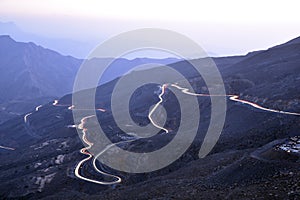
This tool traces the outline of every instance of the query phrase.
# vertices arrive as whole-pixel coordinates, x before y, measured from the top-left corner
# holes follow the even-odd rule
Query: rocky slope
[[[0,123],[34,109],[38,105],[43,104],[72,92],[74,80],[78,70],[83,61],[82,59],[78,59],[70,56],[64,56],[54,51],[37,45],[31,42],[27,43],[23,42],[17,42],[7,35],[1,35],[0,38]],[[178,61],[176,58],[156,59],[141,58],[130,60],[120,58],[115,60],[110,66],[101,80],[101,84],[107,82],[125,73],[129,70],[138,65],[149,63],[155,63],[166,64]],[[91,60],[99,67],[103,67],[106,58],[99,58]]]
[[[289,144],[288,138],[299,135],[300,125],[300,117],[268,112],[256,109],[247,105],[231,101],[227,102],[227,116],[221,137],[211,153],[203,159],[198,159],[198,152],[210,120],[210,102],[209,98],[198,97],[201,112],[200,125],[196,139],[186,153],[170,166],[148,174],[130,174],[104,168],[109,172],[122,177],[122,184],[106,186],[89,183],[77,178],[74,174],[74,168],[85,156],[78,152],[84,146],[80,140],[81,132],[77,133],[75,129],[68,126],[73,124],[72,113],[68,108],[72,104],[70,94],[59,100],[60,107],[48,103],[27,117],[28,122],[24,121],[24,115],[3,123],[0,127],[0,145],[14,147],[15,151],[0,149],[0,157],[2,161],[0,165],[0,198],[57,199],[72,199],[76,198],[89,199],[248,199],[299,199],[299,155],[286,151],[282,151],[278,148],[285,143]],[[243,94],[242,97],[251,99],[271,108],[276,105],[272,101],[278,102],[293,101],[299,104],[297,83],[299,55],[296,51],[299,47],[299,43],[293,43],[250,54],[244,57],[220,58],[215,59],[224,78],[226,88],[228,93]],[[173,137],[179,124],[180,116],[178,104],[173,93],[168,90],[164,98],[164,105],[174,120],[168,121],[166,126],[172,130],[171,134],[160,134],[150,139],[141,140],[124,146],[125,149],[135,151],[147,151],[159,148],[169,142]],[[115,81],[103,85],[98,88],[96,107],[102,106],[107,112],[97,112],[98,119],[112,141],[116,142],[122,140],[126,134],[119,129],[114,122],[110,109],[110,97]],[[151,105],[159,100],[157,94],[157,85],[149,84],[138,89],[132,97],[130,106],[133,119],[139,124],[144,125],[148,124],[147,111]],[[186,62],[182,61],[171,65],[187,76],[197,92],[205,91],[205,86],[201,77],[194,75]],[[107,180],[94,170],[89,162],[82,167],[82,173],[90,178],[102,180]],[[300,112],[297,107],[285,107]],[[278,83],[282,84],[279,88]]]

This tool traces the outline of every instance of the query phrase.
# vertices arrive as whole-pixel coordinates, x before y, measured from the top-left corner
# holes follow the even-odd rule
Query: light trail
[[[35,111],[39,111],[39,109],[43,106],[41,105],[40,105],[36,107],[35,110]]]
[[[82,129],[83,134],[82,139],[88,146],[81,149],[80,152],[88,157],[84,159],[79,162],[75,169],[75,175],[79,178],[86,181],[98,184],[105,185],[110,185],[119,183],[123,180],[119,177],[105,172],[99,169],[96,164],[97,158],[110,148],[117,145],[117,144],[130,142],[135,140],[122,141],[117,143],[111,144],[106,147],[93,158],[93,156],[88,150],[93,146],[93,143],[89,141],[86,137],[87,129],[83,127],[85,122],[87,118],[94,117],[93,115],[86,117],[82,118],[81,122],[78,126],[79,129]],[[188,95],[204,97],[219,96],[228,97],[232,101],[238,102],[249,105],[254,108],[270,112],[273,112],[282,114],[295,115],[300,116],[300,113],[282,111],[273,109],[266,108],[252,102],[244,100],[239,99],[239,95],[228,95],[206,94],[196,93],[190,92],[188,88],[184,88],[179,86],[175,84],[170,84],[171,86],[180,90],[184,93]],[[99,181],[81,176],[79,172],[83,164],[91,159],[92,157],[94,161],[92,161],[94,169],[99,173],[103,175],[111,177],[115,179],[115,181],[108,182],[104,181]],[[169,132],[166,128],[159,126],[152,118],[153,114],[158,107],[163,101],[162,97],[165,93],[168,84],[163,84],[161,87],[161,92],[158,97],[159,97],[159,101],[155,105],[151,111],[149,112],[148,117],[151,123],[156,127],[163,130],[167,133]],[[103,112],[107,111],[104,109],[96,109]],[[68,108],[70,109],[74,109],[73,105]],[[58,102],[55,102],[55,105],[58,105]]]
[[[24,122],[25,124],[29,123],[28,118],[32,113],[29,113],[25,115],[24,118]]]
[[[54,100],[53,104],[51,105],[56,106],[57,106],[59,102],[58,100]]]
[[[33,137],[35,138],[39,138],[42,137],[38,135],[31,127],[29,119],[30,118],[28,117],[34,113],[29,113],[25,115],[24,118],[24,122],[25,128],[28,134]]]
[[[105,181],[98,181],[93,179],[87,178],[81,175],[80,175],[79,171],[83,164],[84,163],[90,160],[93,156],[88,150],[93,146],[93,143],[88,140],[86,136],[87,130],[87,128],[84,128],[84,124],[86,120],[87,119],[95,116],[96,115],[92,115],[90,116],[84,117],[81,121],[81,122],[78,126],[79,129],[82,129],[83,136],[82,137],[83,140],[88,146],[81,149],[80,152],[81,153],[88,156],[88,157],[84,159],[79,162],[75,169],[75,175],[79,178],[86,181],[98,184],[105,185],[111,185],[122,182],[121,181],[121,178],[115,175],[110,174],[102,171],[97,167],[96,162],[97,157],[101,155],[103,153],[108,149],[113,146],[117,144],[118,143],[109,145],[96,156],[93,161],[93,166],[95,170],[103,175],[111,177],[116,179],[116,181],[107,182]]]
[[[239,99],[239,96],[235,95],[232,95],[229,99],[233,101],[240,102],[244,104],[246,104],[258,109],[270,112],[278,113],[282,114],[293,115],[300,116],[300,113],[290,112],[278,110],[266,108],[254,103],[244,100]]]
[[[102,112],[106,112],[106,110],[102,108],[98,108],[100,109],[95,109]]]
[[[91,115],[81,119],[81,123],[78,125],[78,129],[81,129],[83,134],[82,137],[83,142],[88,145],[80,150],[80,154],[81,153],[87,156],[87,157],[80,161],[77,165],[74,172],[76,177],[83,180],[94,183],[104,185],[111,185],[121,183],[122,179],[115,175],[107,173],[99,169],[96,162],[98,157],[110,148],[119,144],[123,143],[127,143],[136,140],[132,140],[122,141],[117,143],[111,144],[106,147],[100,152],[95,156],[94,156],[88,151],[94,144],[87,139],[87,128],[84,128],[84,124],[88,118],[95,117],[95,115]],[[300,116],[300,113],[282,111],[273,109],[266,108],[252,102],[244,100],[239,99],[239,95],[215,95],[196,93],[190,92],[188,88],[184,88],[179,86],[175,84],[170,84],[171,86],[180,90],[184,93],[188,95],[204,97],[219,96],[223,96],[228,97],[232,101],[238,102],[249,105],[254,108],[270,112],[273,112],[282,114],[295,115]],[[80,174],[80,170],[83,164],[88,161],[93,158],[92,163],[95,170],[99,173],[105,176],[111,177],[116,180],[111,182],[104,181],[100,181],[92,179],[85,177]],[[163,101],[163,97],[162,97],[165,93],[168,84],[163,84],[161,87],[161,92],[159,95],[159,100],[148,114],[148,118],[153,125],[158,128],[165,131],[166,133],[170,133],[167,129],[158,125],[152,118],[153,114],[158,107]],[[91,109],[76,109],[74,105],[67,105],[59,104],[59,100],[54,100],[53,106],[68,106],[68,110],[93,110]],[[24,122],[29,124],[28,117],[33,113],[29,113],[24,116]],[[16,150],[13,148],[0,146],[0,148],[11,150]],[[102,112],[106,112],[106,109],[100,108],[95,110],[97,110]],[[37,112],[41,106],[35,107]],[[73,128],[77,125],[73,125],[71,126],[67,126]]]
[[[0,145],[0,148],[13,151],[14,149],[15,151],[15,148],[3,146]]]
[[[162,127],[157,124],[156,123],[152,118],[153,117],[151,117],[154,112],[163,101],[163,100],[162,96],[164,95],[166,87],[167,87],[167,84],[163,84],[161,87],[161,91],[162,90],[158,97],[159,97],[160,100],[156,103],[152,110],[149,112],[148,117],[151,123],[156,127],[160,129],[165,131],[166,133],[170,133],[169,132],[166,128]]]
[[[82,148],[79,153],[89,156],[79,162],[75,169],[75,175],[79,178],[86,181],[98,184],[105,185],[111,185],[119,183],[123,180],[119,177],[115,175],[107,173],[99,169],[96,162],[98,157],[101,155],[110,148],[119,144],[123,143],[127,143],[135,140],[136,139],[131,140],[123,141],[116,143],[111,144],[107,146],[100,152],[93,158],[93,156],[88,150],[93,146],[93,143],[91,142],[86,138],[87,128],[84,128],[84,124],[87,119],[91,117],[94,117],[96,115],[90,115],[92,116],[88,116],[81,119],[81,123],[78,125],[78,129],[82,129],[83,136],[82,137],[83,141],[87,144],[87,147]],[[104,181],[100,181],[84,177],[84,176],[80,175],[80,170],[83,164],[91,159],[92,157],[94,161],[92,161],[94,169],[99,173],[105,176],[111,177],[115,179],[115,181],[108,182]],[[158,128],[163,130],[167,133],[170,132],[166,129],[156,124],[153,120],[151,116],[162,102],[163,102],[163,98],[162,97],[165,92],[165,88],[168,86],[165,84],[161,86],[162,91],[159,95],[159,101],[153,108],[149,113],[148,117],[152,124]],[[104,109],[96,109],[103,112],[107,111]],[[74,109],[74,106],[70,106],[69,109]],[[86,110],[88,109],[84,109],[82,110]]]
[[[249,105],[254,108],[270,112],[278,113],[282,114],[293,115],[300,116],[300,113],[277,110],[264,107],[249,101],[239,99],[239,96],[237,95],[219,95],[211,94],[213,95],[207,94],[195,93],[189,92],[189,89],[181,87],[175,84],[172,84],[170,85],[182,91],[183,93],[194,96],[203,96],[207,97],[214,96],[221,96],[230,97],[228,98],[232,101],[238,102]]]
[[[109,182],[96,180],[85,177],[80,174],[80,170],[85,162],[89,161],[93,156],[88,150],[93,146],[93,143],[88,140],[86,136],[87,134],[87,128],[84,128],[84,124],[87,119],[96,116],[94,115],[90,115],[92,116],[88,116],[81,119],[81,123],[78,126],[74,125],[69,125],[68,128],[74,128],[78,127],[78,129],[81,129],[83,134],[82,136],[82,140],[87,144],[87,147],[82,148],[79,153],[81,153],[87,156],[87,157],[80,161],[75,168],[74,175],[80,179],[90,182],[103,185],[110,185],[114,184],[119,183],[121,182],[121,178],[117,176],[106,173],[102,171],[97,168],[95,159],[94,157],[93,165],[96,171],[104,175],[112,177],[116,179],[116,181]],[[60,105],[58,100],[54,100],[53,105],[54,106],[68,106],[68,110],[93,110],[91,109],[75,109],[75,105],[69,105],[61,104]],[[102,112],[106,112],[106,110],[102,108],[98,108],[100,109],[95,109]],[[102,153],[104,152],[103,150]]]
[[[110,148],[118,144],[125,143],[132,141],[134,140],[129,140],[131,141],[122,141],[117,143],[111,144],[109,145],[105,148],[99,153],[94,157],[93,161],[93,165],[97,172],[102,174],[103,175],[111,177],[117,180],[115,181],[109,182],[105,182],[105,185],[110,185],[114,184],[121,183],[122,179],[119,177],[115,175],[110,174],[100,170],[97,166],[96,164],[97,158]]]
[[[73,105],[72,105],[68,107],[68,110],[73,110],[75,106]]]
[[[53,104],[52,104],[53,106],[68,107],[68,110],[96,110],[103,112],[107,112],[106,111],[104,108],[92,109],[88,109],[82,108],[76,109],[75,106],[75,105],[60,104],[59,105],[59,101],[58,100],[54,100]]]
[[[85,108],[79,109],[75,108],[74,105],[71,109],[71,106],[67,109],[72,110],[78,110],[76,111],[81,110],[92,110],[90,111],[94,110],[104,112],[106,112],[106,110],[102,108],[94,109],[83,109]]]
[[[67,128],[76,128],[78,126],[76,125],[68,125]]]

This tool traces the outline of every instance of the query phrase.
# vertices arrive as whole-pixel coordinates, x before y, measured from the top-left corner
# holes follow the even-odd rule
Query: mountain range
[[[277,148],[284,143],[290,144],[294,136],[299,136],[300,124],[299,116],[290,115],[262,110],[244,103],[228,100],[225,125],[220,138],[211,153],[203,159],[198,159],[198,152],[210,122],[211,103],[208,97],[197,97],[201,113],[199,129],[195,140],[190,147],[177,161],[162,169],[150,173],[134,174],[122,172],[101,165],[106,172],[122,177],[122,183],[108,186],[87,182],[77,177],[74,170],[79,162],[86,157],[78,151],[84,147],[81,140],[82,134],[75,131],[72,110],[68,109],[72,104],[72,81],[82,61],[71,57],[66,57],[30,43],[17,43],[7,36],[1,36],[0,44],[6,44],[5,48],[1,48],[1,74],[11,86],[2,85],[2,101],[11,102],[14,97],[13,89],[18,99],[33,99],[37,97],[62,96],[55,105],[50,101],[37,109],[28,110],[28,115],[22,114],[0,124],[0,146],[12,147],[16,150],[0,149],[0,182],[0,198],[49,199],[195,199],[298,199],[300,192],[299,154],[281,150]],[[300,113],[299,85],[300,77],[300,39],[297,38],[281,45],[240,56],[213,58],[223,78],[227,94],[234,95],[267,108]],[[172,130],[169,135],[161,133],[149,138],[138,140],[119,147],[129,151],[152,151],[161,147],[172,140],[180,123],[179,105],[173,93],[167,89],[163,103],[171,119],[166,122],[166,126]],[[112,142],[118,142],[129,136],[117,126],[113,119],[110,100],[112,91],[120,74],[114,74],[104,83],[97,87],[96,106],[106,110],[96,112],[98,120]],[[157,84],[148,84],[137,89],[130,100],[130,115],[137,124],[146,125],[150,123],[148,116],[149,108],[160,99],[157,94]],[[197,93],[207,93],[207,87],[201,76],[192,69],[190,62],[200,64],[209,58],[166,62],[167,65],[177,70],[187,78]],[[94,170],[92,164],[86,163],[80,170],[83,175],[99,180],[110,180]],[[137,63],[144,63],[143,59],[127,60],[122,59],[119,66],[129,66],[123,73]],[[130,72],[128,75],[138,76],[151,70],[153,74],[157,68]],[[23,78],[15,84],[15,77]],[[166,74],[157,74],[162,80]],[[85,94],[87,90],[78,92]],[[23,89],[18,92],[21,85]],[[137,130],[131,130],[134,134]]]
[[[2,35],[0,38],[0,85],[0,105],[2,108],[0,118],[0,122],[29,111],[38,105],[43,104],[62,96],[72,92],[74,79],[80,66],[84,60],[75,58],[70,56],[64,56],[57,52],[32,43],[17,42],[7,35]],[[166,64],[178,61],[176,58],[157,59],[145,58],[139,58],[131,60],[120,58],[114,61],[101,79],[102,83],[107,82],[125,73],[137,65],[149,63],[155,63]],[[95,58],[92,62],[101,67],[107,58]]]
[[[71,55],[75,57],[81,58],[85,58],[88,54],[94,47],[94,44],[91,42],[86,42],[78,41],[66,38],[54,38],[42,36],[37,34],[29,33],[23,30],[13,22],[0,22],[0,35],[9,35],[14,39],[18,41],[27,42],[33,42],[39,45],[44,46],[61,53],[61,54],[66,55]]]

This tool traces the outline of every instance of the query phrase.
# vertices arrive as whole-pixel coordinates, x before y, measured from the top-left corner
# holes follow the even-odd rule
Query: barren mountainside
[[[0,127],[0,145],[15,148],[15,150],[0,149],[0,192],[0,198],[23,199],[190,199],[298,199],[300,195],[299,151],[300,119],[298,115],[288,115],[256,108],[248,104],[227,99],[227,112],[223,131],[215,147],[207,157],[199,160],[198,153],[210,122],[211,104],[209,97],[197,97],[201,113],[199,127],[196,138],[189,148],[177,161],[162,169],[149,173],[135,174],[120,172],[96,162],[106,172],[121,177],[123,182],[111,185],[101,185],[85,181],[76,176],[75,169],[79,162],[88,157],[79,152],[84,146],[81,140],[82,132],[74,127],[72,112],[69,108],[72,104],[72,93],[58,99],[58,103],[49,102],[34,110],[5,122]],[[300,44],[297,39],[282,45],[242,56],[219,58],[213,58],[223,77],[227,94],[240,95],[241,98],[265,107],[300,113],[300,88]],[[6,55],[6,49],[13,48],[17,51],[7,59],[1,60],[1,70],[8,74],[6,78],[14,83],[10,88],[17,89],[17,84],[12,81],[17,74],[30,82],[22,84],[28,89],[43,83],[36,82],[35,77],[40,75],[47,80],[52,72],[56,71],[58,77],[65,77],[67,73],[74,74],[72,70],[80,65],[80,61],[70,57],[62,57],[49,50],[45,50],[48,54],[38,53],[39,47],[32,44],[17,44],[6,36],[2,36],[0,41],[7,46],[1,49],[1,55]],[[169,143],[173,138],[180,124],[180,105],[171,91],[167,87],[162,102],[170,119],[166,121],[166,126],[171,131],[167,134],[162,132],[150,138],[140,139],[118,146],[126,150],[138,152],[151,151]],[[97,118],[110,140],[115,143],[132,137],[120,129],[112,118],[110,97],[117,78],[98,87],[96,97]],[[137,124],[146,125],[150,123],[148,113],[151,106],[159,101],[158,92],[159,86],[154,83],[137,88],[130,101],[130,115]],[[186,60],[170,64],[169,65],[185,75],[197,93],[208,93],[202,77],[196,74]],[[91,163],[87,162],[80,169],[81,175],[97,180],[113,181],[108,177],[96,172]],[[34,95],[52,93],[45,81],[44,86],[27,91]],[[44,73],[41,60],[52,64]],[[49,79],[49,84],[59,87],[63,83]],[[135,71],[128,75],[137,76],[144,71]],[[1,84],[3,93],[8,89],[6,85]],[[10,61],[13,67],[4,70]],[[201,64],[203,59],[192,60]],[[157,74],[163,79],[165,74]],[[78,91],[84,95],[88,91]],[[64,94],[62,87],[59,91]],[[154,74],[156,69],[152,69]]]

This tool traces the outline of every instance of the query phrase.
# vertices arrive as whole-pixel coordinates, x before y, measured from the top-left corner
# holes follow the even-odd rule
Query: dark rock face
[[[3,34],[0,38],[0,123],[17,116],[33,110],[37,106],[43,104],[72,92],[74,82],[78,69],[84,60],[75,58],[70,56],[64,56],[52,50],[44,48],[33,43],[16,42],[9,36]],[[168,64],[179,60],[175,58],[157,59],[142,58],[133,60],[121,59],[117,59],[112,63],[102,79],[101,83],[107,82],[125,73],[137,65],[151,63]],[[108,59],[104,58],[99,58],[90,60],[98,67],[104,67],[103,64]]]
[[[69,56],[63,56],[56,52],[31,43],[24,43],[16,42],[8,36],[0,36],[0,71],[1,75],[0,82],[0,103],[2,108],[0,118],[0,122],[13,117],[17,116],[34,109],[38,105],[47,103],[59,96],[65,95],[71,91],[73,81],[77,70],[80,65],[81,60],[76,59]]]
[[[104,166],[105,171],[122,177],[122,184],[110,186],[104,186],[86,182],[77,178],[74,174],[74,169],[78,162],[86,157],[78,152],[83,146],[80,138],[75,129],[67,126],[73,124],[72,113],[68,108],[71,103],[71,95],[66,95],[58,101],[64,106],[54,106],[50,102],[28,116],[29,123],[24,122],[23,116],[7,121],[0,126],[0,145],[15,147],[14,151],[0,149],[0,182],[0,198],[59,199],[63,198],[70,199],[78,198],[89,199],[223,199],[297,199],[299,195],[299,158],[286,152],[277,151],[285,139],[300,134],[300,116],[292,116],[262,111],[243,104],[228,101],[227,117],[221,137],[211,153],[203,159],[198,159],[197,155],[210,120],[210,99],[198,97],[201,113],[200,125],[196,139],[187,152],[171,165],[160,170],[146,174],[132,174],[119,172]],[[299,53],[299,42],[293,42],[264,51],[249,54],[243,57],[214,58],[224,78],[227,93],[242,94],[241,98],[250,100],[264,106],[277,109],[285,109],[299,112],[299,90],[298,86],[300,57]],[[176,133],[180,116],[177,103],[172,92],[168,90],[163,104],[167,109],[172,119],[166,123],[167,128],[172,129],[171,134],[159,134],[149,140],[145,139],[123,145],[122,148],[135,152],[150,151],[168,143]],[[114,142],[122,141],[127,135],[119,129],[113,121],[113,117],[110,111],[110,97],[116,80],[99,87],[96,95],[97,103],[96,107],[106,108],[106,112],[97,112],[97,117],[110,139]],[[131,98],[130,107],[131,115],[136,123],[144,125],[148,124],[147,111],[158,99],[155,85],[145,85],[137,90]],[[186,75],[197,92],[206,92],[202,78],[190,71],[185,60],[171,65]],[[81,170],[83,174],[93,179],[104,180],[108,179],[95,171],[90,163],[86,163]]]
[[[69,92],[73,82],[76,72],[81,63],[80,60],[67,56],[63,56],[58,53],[48,49],[38,46],[33,43],[24,43],[16,42],[8,36],[1,36],[0,41],[1,45],[0,50],[1,61],[0,65],[1,75],[1,85],[0,92],[6,95],[1,95],[2,101],[16,99],[29,99],[48,96],[61,96]]]

